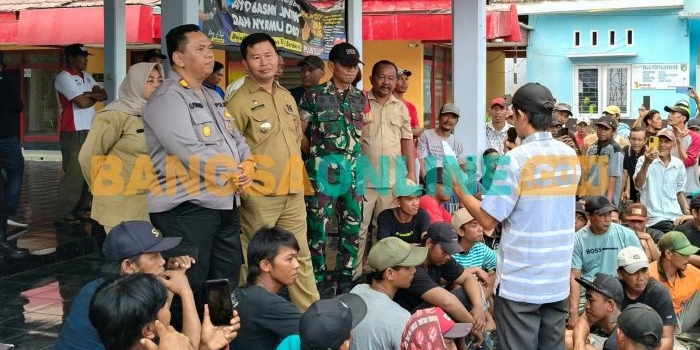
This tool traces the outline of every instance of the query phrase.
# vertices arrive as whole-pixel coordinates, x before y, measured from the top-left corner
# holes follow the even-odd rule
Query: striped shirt
[[[481,208],[502,223],[502,235],[498,252],[497,271],[497,282],[500,296],[508,300],[538,304],[557,302],[568,297],[571,262],[574,243],[575,194],[581,174],[581,169],[575,151],[562,142],[553,139],[549,132],[535,132],[522,141],[522,145],[507,153],[499,162],[491,189],[482,201]]]
[[[496,150],[501,154],[503,154],[504,148],[504,142],[507,136],[507,130],[513,126],[507,123],[506,122],[502,129],[496,131],[493,125],[493,121],[486,124],[486,144],[487,148],[492,148]]]
[[[478,267],[483,269],[486,271],[493,271],[496,267],[497,259],[496,252],[483,243],[479,242],[474,245],[468,252],[464,252],[452,255],[453,257],[463,268]]]

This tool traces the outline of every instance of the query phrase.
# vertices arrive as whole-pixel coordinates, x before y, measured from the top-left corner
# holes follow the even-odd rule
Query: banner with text
[[[301,55],[318,55],[327,60],[327,55],[333,45],[346,40],[345,19],[345,0],[339,0],[331,7],[320,9],[312,5],[306,0],[200,0],[199,13],[200,25],[204,33],[208,35],[214,44],[225,45],[240,45],[241,41],[250,33],[261,32],[269,34],[275,41],[279,50]]]
[[[632,89],[673,89],[677,87],[689,86],[689,73],[688,64],[682,63],[658,63],[656,64],[632,64]]]

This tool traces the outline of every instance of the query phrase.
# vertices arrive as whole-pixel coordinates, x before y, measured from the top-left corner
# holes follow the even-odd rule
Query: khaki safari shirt
[[[275,82],[271,94],[265,90],[249,77],[245,77],[244,85],[234,93],[227,106],[227,110],[233,117],[247,141],[257,165],[258,169],[254,177],[253,190],[259,194],[268,195],[284,195],[304,192],[303,180],[304,169],[300,151],[302,134],[297,105],[288,90]]]
[[[402,156],[401,149],[401,139],[412,140],[413,138],[408,109],[402,101],[392,95],[382,106],[370,90],[368,97],[371,109],[371,114],[373,122],[365,124],[362,130],[362,134],[361,147],[363,155],[367,157],[373,166],[379,171],[380,161],[380,157],[388,157],[390,166],[389,179],[383,183],[373,183],[371,179],[367,179],[367,188],[388,188],[393,187],[395,180],[395,159]],[[384,177],[379,176],[384,180]]]

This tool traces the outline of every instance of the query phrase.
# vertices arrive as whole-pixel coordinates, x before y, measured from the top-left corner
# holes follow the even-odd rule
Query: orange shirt
[[[692,265],[688,264],[686,269],[684,272],[685,277],[676,280],[675,285],[672,285],[667,282],[662,281],[659,277],[657,262],[655,261],[650,264],[649,271],[650,276],[656,279],[663,284],[669,291],[673,301],[675,314],[679,314],[684,306],[690,301],[694,293],[700,291],[700,270]]]

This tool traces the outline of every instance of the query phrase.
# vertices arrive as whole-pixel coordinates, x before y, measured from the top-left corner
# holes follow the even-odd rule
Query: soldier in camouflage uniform
[[[353,270],[358,264],[359,231],[362,220],[363,198],[359,190],[364,188],[358,175],[357,163],[361,155],[360,141],[362,128],[366,120],[369,110],[366,96],[351,84],[357,73],[360,61],[358,51],[349,43],[341,43],[333,47],[329,54],[330,67],[333,72],[331,80],[326,83],[308,89],[302,98],[300,106],[302,120],[311,128],[310,155],[307,165],[307,170],[316,195],[307,198],[307,217],[309,244],[316,281],[320,284],[326,277],[325,251],[329,224],[332,217],[338,215],[339,248],[335,268],[339,271],[338,284],[339,293],[348,292],[351,287]],[[325,288],[318,286],[321,293]]]

